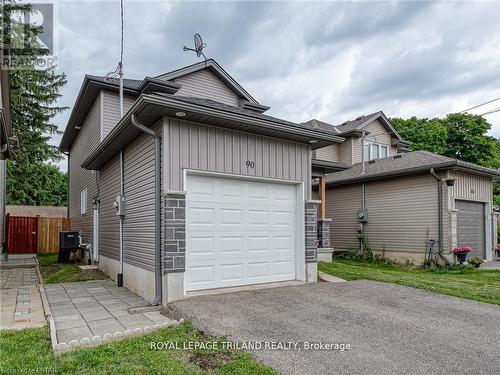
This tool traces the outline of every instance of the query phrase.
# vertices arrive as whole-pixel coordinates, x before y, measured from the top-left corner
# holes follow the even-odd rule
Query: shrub
[[[480,267],[478,266],[484,262],[484,260],[483,259],[477,256],[472,256],[467,262],[475,267]]]

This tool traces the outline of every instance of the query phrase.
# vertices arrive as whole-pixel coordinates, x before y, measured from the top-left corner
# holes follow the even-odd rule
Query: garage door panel
[[[243,225],[244,216],[244,211],[240,208],[221,208],[220,211],[221,224],[224,225],[230,225],[234,226],[236,225],[240,226]]]
[[[202,176],[188,176],[187,187],[187,251],[186,290],[195,290],[288,280],[295,279],[296,227],[296,185],[284,185],[273,183]],[[205,188],[209,188],[208,192],[200,192]]]
[[[201,255],[205,256],[206,255],[215,254],[215,250],[214,237],[212,236],[205,237],[192,237],[190,243],[190,251],[193,256]]]
[[[239,281],[243,280],[244,271],[244,264],[240,263],[234,263],[232,264],[221,264],[220,267],[220,281],[225,282],[235,281]]]
[[[220,248],[222,253],[229,255],[242,254],[244,251],[244,240],[243,236],[221,236],[220,239]]]
[[[247,265],[248,273],[247,277],[250,279],[259,279],[266,278],[270,273],[270,266],[269,262],[252,262]]]
[[[201,287],[213,284],[215,277],[215,266],[211,264],[203,265],[193,266],[189,267],[190,279],[192,285],[202,286]]]
[[[473,250],[469,256],[476,256],[485,257],[485,204],[480,202],[456,200],[456,207],[458,211],[457,219],[458,223],[457,227],[458,245],[461,246],[471,246]]]

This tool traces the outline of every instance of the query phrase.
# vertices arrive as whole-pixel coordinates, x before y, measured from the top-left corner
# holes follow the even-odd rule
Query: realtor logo
[[[35,67],[43,69],[53,66],[57,63],[57,47],[58,45],[55,31],[57,24],[56,20],[57,12],[57,2],[48,0],[42,1],[32,0],[28,2],[21,2],[8,5],[3,5],[2,11],[10,15],[4,18],[5,22],[2,26],[2,43],[6,45],[10,48],[10,57],[2,57],[2,67],[21,69],[22,67],[29,68]]]

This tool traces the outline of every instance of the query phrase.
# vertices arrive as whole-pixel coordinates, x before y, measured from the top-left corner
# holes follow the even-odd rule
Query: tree
[[[451,113],[444,118],[422,119],[412,117],[408,119],[392,118],[392,123],[401,136],[412,143],[411,148],[415,150],[425,150],[495,169],[500,168],[500,140],[486,134],[491,128],[491,124],[481,116],[461,113]],[[500,182],[494,182],[494,199],[495,205],[500,206]]]
[[[9,74],[10,82],[13,131],[18,140],[17,144],[12,147],[12,155],[7,164],[7,204],[45,205],[66,205],[66,175],[59,170],[53,163],[62,159],[62,155],[57,148],[49,143],[52,137],[60,133],[56,125],[51,122],[55,115],[61,112],[67,108],[57,106],[56,102],[60,96],[59,91],[66,83],[66,75],[56,73],[55,67],[41,68],[36,66],[37,57],[47,56],[49,51],[38,42],[37,36],[42,31],[40,27],[27,24],[22,24],[11,19],[11,15],[15,12],[31,12],[31,5],[19,4],[10,1],[3,4],[2,11],[2,37],[7,36],[11,39],[5,42],[13,46],[22,46],[22,50],[14,47],[11,51],[11,56],[15,63],[10,66]],[[27,60],[26,56],[33,57]]]

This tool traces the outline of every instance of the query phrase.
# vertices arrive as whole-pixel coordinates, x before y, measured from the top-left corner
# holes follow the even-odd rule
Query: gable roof
[[[487,168],[481,166],[425,151],[414,151],[393,156],[369,162],[365,162],[365,170],[363,174],[363,163],[354,164],[351,168],[344,171],[329,174],[326,178],[326,184],[336,184],[334,185],[358,182],[369,180],[386,178],[395,176],[413,174],[426,171],[432,168],[437,169],[458,169],[467,171],[471,173],[484,175],[496,178],[500,178],[500,171]]]
[[[59,148],[64,151],[68,151],[75,138],[78,133],[78,129],[84,121],[101,90],[103,89],[115,92],[119,92],[119,79],[115,78],[108,79],[101,76],[85,75],[83,82],[71,113],[66,127],[60,142]],[[172,93],[178,90],[180,86],[173,82],[165,81],[150,77],[146,77],[142,80],[130,79],[123,79],[124,94],[130,96],[137,97],[143,92],[147,92],[156,91]]]
[[[204,69],[208,69],[220,79],[234,92],[242,99],[255,104],[259,104],[239,83],[235,80],[213,59],[208,59],[208,60],[200,62],[157,76],[156,78],[166,80],[175,80],[175,79]]]
[[[197,63],[154,77],[146,77],[143,79],[124,79],[124,94],[130,96],[137,97],[142,93],[150,93],[154,92],[173,93],[181,87],[178,83],[173,82],[175,79],[200,70],[208,69],[212,72],[240,98],[240,106],[257,113],[262,113],[270,108],[260,104],[219,65],[212,59],[209,60]],[[84,121],[99,92],[103,89],[118,92],[119,90],[119,79],[115,78],[108,79],[102,76],[89,75],[85,75],[83,82],[69,118],[68,122],[60,142],[59,148],[64,151],[68,151],[75,138],[78,133],[78,129]]]
[[[353,136],[361,137],[363,133],[363,129],[374,121],[378,119],[387,132],[398,140],[392,144],[396,144],[406,146],[410,144],[409,142],[405,141],[393,126],[388,118],[381,110],[372,114],[360,116],[354,120],[347,121],[339,125],[335,125],[315,119],[313,119],[303,123],[319,129],[334,129],[338,135],[344,136],[355,135]]]
[[[379,111],[368,115],[364,115],[359,117],[354,120],[347,121],[335,127],[344,135],[357,132],[362,133],[363,129],[374,121],[378,119],[388,132],[388,133],[402,141],[405,141],[393,126],[390,121],[387,117],[382,111]]]

